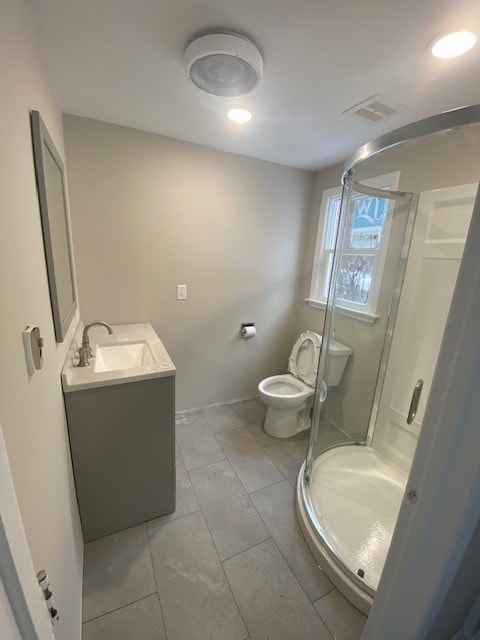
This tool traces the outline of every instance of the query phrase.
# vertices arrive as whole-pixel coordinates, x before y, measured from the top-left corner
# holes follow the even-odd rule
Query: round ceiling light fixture
[[[236,123],[242,124],[247,122],[251,120],[252,116],[251,112],[245,109],[241,108],[232,108],[226,113],[229,119]]]
[[[431,51],[434,56],[441,59],[447,59],[459,56],[470,50],[475,44],[477,40],[476,36],[472,32],[464,31],[457,32],[448,34],[436,40],[433,45]]]
[[[213,95],[229,97],[240,97],[248,94],[257,88],[262,78],[263,68],[263,60],[256,46],[249,40],[236,34],[226,33],[218,33],[200,37],[193,41],[187,48],[185,52],[186,75],[199,88]]]

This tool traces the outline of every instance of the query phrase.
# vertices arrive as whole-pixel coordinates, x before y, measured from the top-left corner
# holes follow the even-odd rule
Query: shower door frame
[[[402,640],[409,632],[412,640],[425,636],[415,634],[426,630],[430,616],[437,614],[453,577],[452,567],[458,567],[476,524],[480,521],[480,466],[471,460],[466,465],[462,459],[478,442],[477,416],[480,412],[480,396],[461,384],[462,380],[478,380],[478,352],[469,348],[468,338],[477,337],[480,324],[480,267],[474,235],[480,236],[480,191],[478,191],[464,253],[440,352],[424,420],[436,434],[437,438],[425,428],[421,432],[385,567],[377,591],[378,595],[363,636],[363,640],[373,640],[378,637],[388,637],[392,640]],[[400,143],[452,128],[480,123],[480,104],[446,112],[400,128],[361,147],[346,163],[342,181],[362,161]],[[314,555],[325,555],[326,545],[319,538],[318,523],[310,518],[307,491],[309,472],[303,473],[308,462],[312,463],[316,434],[312,433],[306,462],[300,472],[297,485],[297,508],[302,528]],[[432,543],[431,522],[444,532],[441,538]],[[321,359],[316,394],[320,392],[320,381],[325,371]],[[421,502],[422,487],[430,494],[431,502]],[[371,415],[367,440],[373,436],[374,419]],[[380,368],[386,364],[389,349],[383,350]],[[446,461],[446,442],[452,452],[450,460]],[[452,490],[445,505],[445,486]],[[413,220],[404,233],[413,232]],[[464,332],[458,332],[458,323],[464,326]],[[381,389],[377,389],[376,398],[378,402]],[[307,537],[309,527],[314,535]],[[443,437],[443,443],[438,442],[439,434]],[[452,405],[446,405],[447,395]],[[448,505],[455,513],[449,513]]]
[[[480,104],[445,111],[444,112],[405,126],[388,133],[360,147],[345,163],[341,181],[344,185],[346,179],[354,170],[362,162],[396,145],[444,130],[480,122]],[[408,246],[404,243],[400,260],[400,268],[403,272],[402,280],[399,291],[396,291],[392,301],[392,307],[388,323],[385,342],[381,358],[370,419],[365,444],[371,445],[373,438],[388,360],[392,343],[394,327],[400,301],[401,287],[406,268],[412,235],[414,230],[415,217],[410,215],[405,233],[408,238]],[[412,198],[411,207],[418,208],[419,193],[410,194]],[[365,191],[372,191],[368,187]],[[357,185],[363,189],[363,185]]]
[[[374,425],[372,418],[374,411],[376,417],[384,379],[382,366],[386,368],[392,340],[395,321],[398,308],[417,211],[418,195],[403,191],[383,190],[356,184],[351,171],[343,176],[343,184],[341,208],[336,235],[334,258],[330,280],[317,380],[312,419],[312,426],[306,460],[299,475],[296,492],[302,496],[302,505],[297,499],[297,509],[301,515],[300,522],[302,529],[309,529],[308,537],[316,536],[317,548],[310,547],[315,557],[317,551],[323,561],[325,571],[335,584],[339,570],[342,574],[342,583],[350,598],[359,609],[366,613],[370,608],[376,591],[359,577],[337,554],[328,542],[328,536],[318,519],[311,501],[309,486],[313,461],[327,451],[338,447],[355,445],[365,446],[373,435]],[[391,299],[388,310],[388,319],[384,337],[379,370],[375,385],[375,390],[366,438],[333,442],[325,446],[314,454],[317,436],[321,429],[320,423],[324,401],[318,399],[326,387],[324,381],[329,347],[335,313],[335,285],[339,271],[347,220],[346,209],[350,200],[352,192],[365,193],[386,199],[404,202],[408,209],[402,233],[403,234],[393,281]]]
[[[342,180],[343,185],[341,207],[336,236],[335,254],[339,238],[343,238],[346,222],[345,207],[349,198],[351,185],[348,180],[356,167],[364,161],[388,149],[404,142],[449,129],[480,122],[480,103],[444,112],[404,126],[386,134],[362,146],[345,162]],[[403,270],[404,277],[409,248],[404,242],[397,271],[392,306],[382,353],[367,434],[364,441],[359,441],[359,444],[368,444],[372,442],[379,403],[383,386],[383,379],[388,361],[393,333],[394,324],[398,308],[401,290],[396,290],[399,271]],[[322,386],[328,349],[324,349],[326,340],[322,340],[312,416],[312,426],[306,459],[302,474],[304,484],[309,483],[318,429],[313,427],[320,422],[322,403],[317,401],[320,394],[323,390]],[[332,311],[334,292],[331,285],[335,280],[339,267],[339,258],[336,254],[330,279],[323,334],[330,336],[334,311]],[[411,209],[417,210],[419,194],[409,194],[411,201],[405,235],[411,239],[415,220]],[[408,195],[405,192],[385,192],[393,195],[391,197]],[[352,442],[340,443],[331,446],[341,446]],[[372,188],[365,187],[370,193]]]
[[[475,124],[480,122],[480,104],[458,108],[412,123],[388,133],[362,146],[345,162],[342,180],[354,167],[366,160],[389,148],[404,142],[449,129],[471,124]]]
[[[407,267],[408,258],[415,225],[419,199],[419,194],[415,193],[410,193],[410,208],[404,233],[404,238],[399,258],[394,284],[393,291],[383,348],[382,350],[372,406],[365,444],[370,447],[372,442],[378,415],[379,408],[394,334],[394,329],[398,312],[403,284]]]
[[[332,448],[355,445],[370,445],[373,437],[380,399],[383,388],[383,383],[392,341],[393,334],[414,226],[418,204],[418,194],[402,191],[384,190],[359,184],[353,181],[353,167],[342,176],[343,187],[340,214],[336,233],[334,259],[330,278],[317,379],[312,416],[312,424],[304,472],[304,482],[308,485],[314,458]],[[349,203],[352,191],[386,199],[407,202],[409,208],[393,284],[391,301],[389,307],[387,324],[374,393],[367,432],[364,439],[356,439],[334,442],[323,447],[322,451],[314,453],[317,436],[320,430],[320,423],[324,401],[318,401],[326,386],[324,382],[326,365],[335,312],[335,287],[340,267],[347,217],[345,210]],[[313,517],[314,513],[308,501],[309,518]]]

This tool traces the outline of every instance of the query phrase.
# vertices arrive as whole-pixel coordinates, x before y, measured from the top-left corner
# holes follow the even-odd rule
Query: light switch
[[[177,300],[186,300],[187,298],[187,286],[185,285],[177,285]]]

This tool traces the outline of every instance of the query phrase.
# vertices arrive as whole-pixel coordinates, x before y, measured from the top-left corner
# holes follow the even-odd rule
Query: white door
[[[414,453],[429,393],[460,264],[476,195],[477,185],[473,184],[421,193],[400,302],[372,445],[408,473]],[[415,385],[420,378],[424,382],[416,416],[411,425],[407,424],[407,417]]]
[[[22,523],[11,474],[2,430],[0,424],[0,638],[7,640],[15,640],[20,637],[24,640],[54,640],[52,626],[43,595],[37,581]]]

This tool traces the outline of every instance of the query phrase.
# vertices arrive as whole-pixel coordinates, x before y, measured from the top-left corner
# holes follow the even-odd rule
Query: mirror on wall
[[[77,308],[67,211],[67,198],[63,162],[38,111],[30,111],[31,119],[34,159],[45,253],[56,341],[63,341]]]

